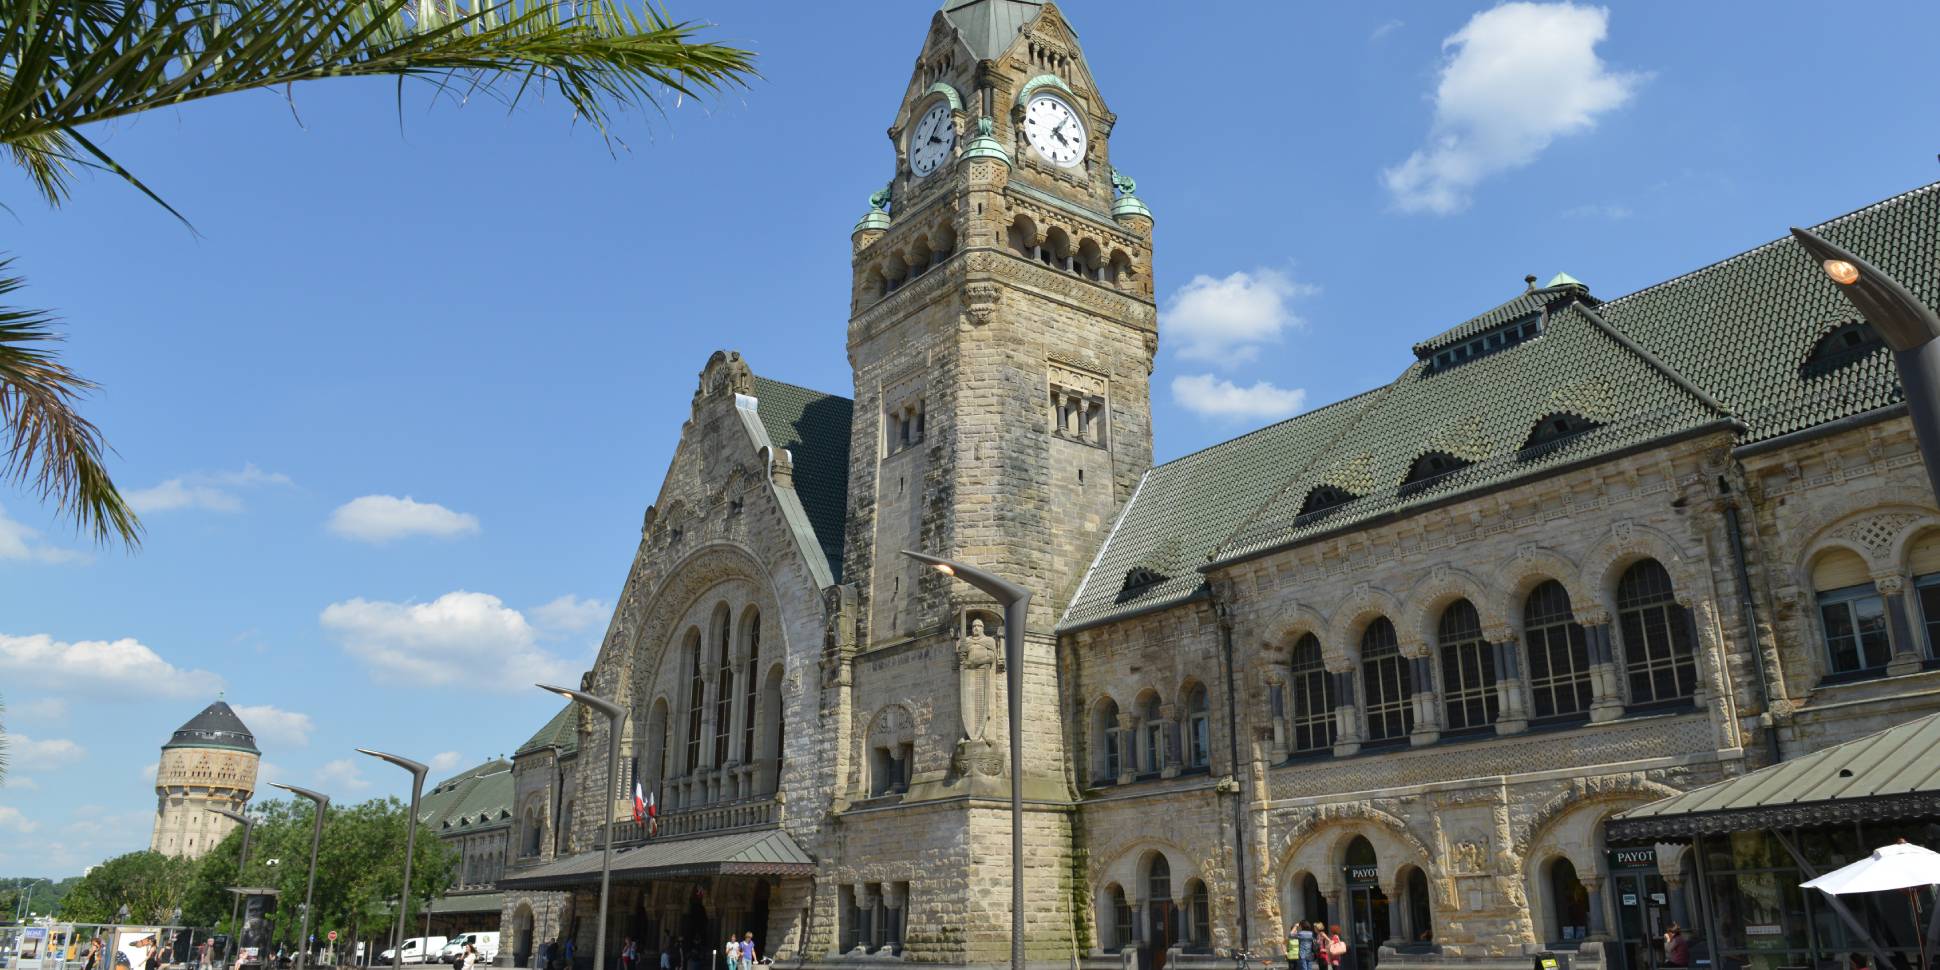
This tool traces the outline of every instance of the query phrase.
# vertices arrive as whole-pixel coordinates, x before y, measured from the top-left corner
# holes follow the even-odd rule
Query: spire
[[[258,752],[253,735],[235,712],[225,701],[219,699],[179,728],[163,748],[190,747],[213,747]]]
[[[1026,24],[1036,17],[1042,7],[1042,0],[944,0],[941,10],[944,17],[955,27],[974,58],[978,60],[993,60],[1002,56]]]

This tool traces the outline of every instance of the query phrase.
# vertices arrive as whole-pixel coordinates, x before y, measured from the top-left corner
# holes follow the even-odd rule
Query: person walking
[[[1304,919],[1295,924],[1294,931],[1288,935],[1287,954],[1289,970],[1315,970],[1315,962],[1316,936],[1312,924]]]
[[[85,953],[85,958],[82,970],[95,970],[99,962],[102,949],[102,944],[100,938],[96,936],[89,944]]]
[[[753,935],[751,931],[745,933],[740,945],[740,956],[743,970],[753,970],[756,963],[756,950]]]
[[[1666,966],[1681,968],[1690,967],[1689,939],[1682,933],[1680,925],[1674,921],[1669,924],[1663,937]]]
[[[727,970],[741,970],[740,963],[740,950],[738,942],[731,934],[722,945],[721,949]]]
[[[467,942],[464,947],[462,954],[462,960],[461,964],[462,970],[474,970],[478,955],[475,945],[471,942]]]
[[[636,959],[637,955],[635,944],[632,938],[628,936],[623,938],[623,943],[619,953],[618,964],[620,970],[635,970]]]

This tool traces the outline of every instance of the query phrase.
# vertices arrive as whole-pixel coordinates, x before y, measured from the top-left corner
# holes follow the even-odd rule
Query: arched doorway
[[[1400,937],[1404,949],[1426,950],[1433,948],[1434,936],[1428,882],[1422,869],[1410,865],[1400,881],[1402,908],[1405,917]]]
[[[1163,854],[1154,852],[1148,859],[1145,874],[1147,906],[1145,935],[1140,954],[1140,970],[1163,970],[1168,951],[1178,939],[1177,908],[1173,898],[1169,863]]]
[[[767,932],[768,928],[771,885],[767,880],[756,883],[749,909],[747,930],[754,933],[757,954],[764,956],[769,955]]]
[[[534,929],[534,916],[530,906],[522,903],[515,911],[513,922],[514,930],[513,950],[514,966],[521,967],[532,966]]]
[[[1568,858],[1558,857],[1548,867],[1548,885],[1551,916],[1552,942],[1573,943],[1580,941],[1587,935],[1589,922],[1589,899],[1586,889],[1579,879],[1576,868]]]
[[[1343,876],[1347,888],[1349,925],[1344,929],[1349,947],[1350,970],[1372,970],[1377,965],[1379,948],[1391,935],[1391,917],[1388,899],[1378,883],[1378,862],[1374,849],[1365,837],[1357,836],[1348,844],[1343,860]]]

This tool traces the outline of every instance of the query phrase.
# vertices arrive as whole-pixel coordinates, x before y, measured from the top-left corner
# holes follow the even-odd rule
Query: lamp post
[[[1940,499],[1940,341],[1940,316],[1913,296],[1902,284],[1859,257],[1807,230],[1794,228],[1790,232],[1838,286],[1839,292],[1863,315],[1893,351],[1911,419],[1932,490]]]
[[[212,812],[240,823],[243,831],[236,872],[236,889],[243,888],[243,873],[247,860],[252,830],[256,820],[246,814],[222,808],[210,808]],[[241,893],[232,893],[231,933],[226,941],[224,952],[224,962],[228,963],[238,945],[240,934],[240,929],[237,923]]]
[[[315,810],[315,816],[305,901],[303,907],[298,943],[298,955],[294,970],[303,970],[307,960],[310,923],[318,852],[324,817],[330,801],[328,796],[311,790],[273,782],[272,786],[313,801]]]
[[[566,697],[576,703],[582,704],[606,716],[609,721],[609,738],[606,783],[609,787],[615,783],[621,730],[627,713],[626,709],[615,703],[582,691],[546,684],[537,684],[541,688]],[[602,848],[600,896],[596,933],[594,970],[605,970],[604,958],[609,890],[613,826],[613,799],[610,794],[601,799],[605,830]]]
[[[378,758],[404,769],[412,774],[412,790],[407,819],[407,841],[399,900],[395,942],[393,948],[393,968],[401,967],[403,944],[415,848],[415,831],[418,825],[420,797],[428,766],[408,758],[364,748],[356,748],[359,753]]]
[[[1027,614],[1031,595],[1028,590],[976,567],[920,552],[904,550],[903,554],[927,565],[944,574],[964,581],[998,600],[1005,612],[1005,630],[1006,678],[1011,786],[1011,891],[1011,970],[1024,970],[1024,893],[1023,882],[1022,741],[1023,653]]]

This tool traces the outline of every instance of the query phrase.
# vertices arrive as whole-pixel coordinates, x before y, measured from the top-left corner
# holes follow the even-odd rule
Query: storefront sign
[[[1638,903],[1638,898],[1636,894],[1632,893],[1626,893],[1622,895],[1622,905],[1627,906],[1636,906]]]
[[[1349,882],[1356,883],[1374,883],[1378,881],[1377,871],[1378,867],[1374,865],[1362,865],[1360,866],[1349,866],[1346,870],[1346,877]]]
[[[1612,868],[1622,869],[1655,868],[1657,864],[1655,847],[1642,847],[1640,848],[1626,848],[1614,850],[1610,853]]]
[[[1783,935],[1783,927],[1775,924],[1749,924],[1744,927],[1746,935]]]

